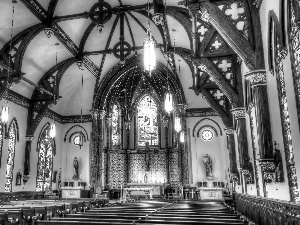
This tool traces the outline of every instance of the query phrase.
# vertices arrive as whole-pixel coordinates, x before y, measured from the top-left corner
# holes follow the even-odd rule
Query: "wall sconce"
[[[31,175],[23,175],[23,185],[26,185],[27,181],[30,179]]]

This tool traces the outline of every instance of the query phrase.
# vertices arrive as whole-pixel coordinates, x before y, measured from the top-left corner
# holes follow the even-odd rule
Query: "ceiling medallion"
[[[153,18],[154,23],[158,26],[159,25],[163,25],[164,20],[163,16],[164,15],[160,13],[156,13],[153,17],[152,20]]]
[[[103,25],[104,24],[110,20],[112,16],[112,9],[109,3],[106,2],[102,0],[97,3],[93,5],[90,11],[90,18],[93,22],[94,23],[98,25],[99,24]]]
[[[113,53],[115,57],[122,60],[127,57],[131,54],[131,47],[129,43],[125,41],[120,42],[116,43],[114,47],[113,48]]]

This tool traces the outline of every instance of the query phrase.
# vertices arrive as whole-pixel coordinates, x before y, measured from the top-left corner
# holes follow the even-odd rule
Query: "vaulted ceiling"
[[[173,82],[173,92],[178,87],[183,94],[183,98],[177,102],[188,104],[188,108],[206,108],[211,106],[223,119],[229,121],[231,105],[239,106],[241,97],[239,88],[240,80],[240,60],[247,58],[247,48],[254,52],[256,47],[253,35],[251,12],[251,0],[204,1],[150,0],[150,25],[153,36],[156,42],[156,56],[159,67],[157,73],[159,77],[148,77],[143,71],[143,64],[139,63],[143,53],[143,43],[146,37],[147,19],[147,0],[111,0],[107,1],[99,0],[18,0],[16,4],[8,0],[1,0],[0,19],[0,66],[1,96],[5,95],[4,90],[8,83],[13,83],[9,93],[25,97],[31,105],[32,120],[42,110],[50,109],[61,116],[79,115],[82,107],[84,114],[88,114],[93,107],[97,107],[94,102],[95,96],[106,88],[103,84],[105,77],[112,74],[115,68],[124,68],[135,59],[135,68],[128,73],[129,78],[124,76],[114,82],[107,82],[108,85],[117,85],[111,92],[122,98],[120,94],[123,89],[138,91],[143,88],[140,83],[145,81],[151,85],[158,95],[163,96],[167,81]],[[195,22],[187,4],[202,4],[196,11],[201,14]],[[226,27],[217,27],[223,22],[237,39],[240,43],[232,45],[233,38],[229,33],[226,37]],[[208,22],[204,19],[205,11],[213,12],[213,21]],[[260,67],[254,64],[253,56],[246,62],[251,67]],[[156,24],[155,20],[158,13],[162,16],[162,24]],[[59,96],[57,104],[53,104],[53,96]],[[200,92],[205,98],[197,97]],[[246,50],[241,50],[240,46],[244,46]],[[166,77],[167,66],[169,71]],[[99,90],[102,84],[103,88]],[[40,117],[44,116],[43,112]],[[235,52],[239,53],[240,57]]]

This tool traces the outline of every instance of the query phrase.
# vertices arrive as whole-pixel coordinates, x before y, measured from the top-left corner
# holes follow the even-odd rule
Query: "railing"
[[[236,192],[235,197],[236,211],[237,211],[258,225],[300,225],[300,204],[296,204],[286,201],[276,199],[272,199],[242,194],[237,194]]]
[[[39,199],[43,199],[44,197],[45,192],[27,191],[22,191],[18,192],[0,192],[0,202],[5,202],[21,200]]]

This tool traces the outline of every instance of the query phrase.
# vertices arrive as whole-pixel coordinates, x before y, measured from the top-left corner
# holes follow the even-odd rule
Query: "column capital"
[[[94,109],[90,110],[92,117],[94,120],[103,119],[106,114],[106,111],[102,109],[102,110],[97,109]]]
[[[249,71],[249,72],[245,74],[245,79],[250,81],[252,86],[262,85],[266,85],[267,81],[266,80],[266,70],[261,69],[259,70],[255,70]]]
[[[226,135],[230,135],[235,133],[235,132],[234,128],[225,128],[224,130],[226,134]]]
[[[184,116],[186,112],[187,104],[177,104],[177,112],[178,112],[180,116]]]
[[[235,108],[231,110],[230,110],[233,114],[236,120],[242,119],[245,118],[246,112],[245,108],[243,107],[237,107],[239,108]]]
[[[26,142],[32,142],[34,138],[34,135],[26,135]]]

